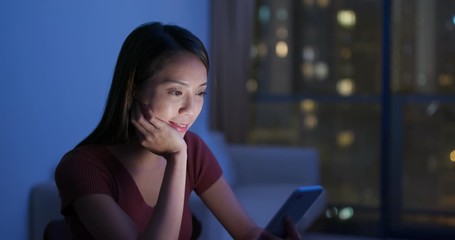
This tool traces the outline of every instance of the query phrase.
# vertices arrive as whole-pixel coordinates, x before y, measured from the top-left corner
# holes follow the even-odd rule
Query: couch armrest
[[[32,187],[31,191],[30,200],[30,232],[32,240],[39,240],[43,239],[44,234],[44,230],[47,224],[52,220],[63,219],[63,217],[60,213],[60,200],[58,191],[56,186],[54,182],[46,182],[40,183]]]
[[[319,158],[317,150],[310,148],[284,147],[272,146],[265,145],[261,146],[229,145],[229,152],[231,160],[231,164],[235,173],[235,181],[236,185],[246,185],[286,183],[294,183],[300,185],[317,185],[320,183],[319,178]]]

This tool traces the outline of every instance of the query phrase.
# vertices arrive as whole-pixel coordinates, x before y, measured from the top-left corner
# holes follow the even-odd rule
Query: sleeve
[[[113,181],[106,167],[101,164],[101,161],[96,161],[93,156],[82,150],[78,149],[74,149],[66,154],[64,156],[58,165],[55,172],[55,180],[61,199],[61,213],[66,216],[68,215],[72,215],[72,205],[75,200],[85,195],[96,193],[106,194],[112,196],[113,196]]]
[[[187,143],[188,151],[188,171],[190,182],[195,192],[199,195],[201,194],[216,182],[222,175],[222,170],[216,158],[208,147],[206,143],[198,136],[194,133],[190,132],[187,132],[185,139]]]

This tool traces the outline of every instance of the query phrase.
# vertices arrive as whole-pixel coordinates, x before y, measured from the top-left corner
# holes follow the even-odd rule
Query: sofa
[[[267,145],[256,146],[227,144],[222,133],[212,132],[203,137],[207,144],[219,161],[226,179],[230,183],[240,202],[256,223],[260,226],[265,226],[284,201],[296,187],[306,185],[319,185],[319,162],[318,153],[315,149],[291,147],[282,147]],[[50,221],[63,219],[59,212],[60,203],[57,189],[53,180],[37,184],[31,189],[30,202],[30,235],[32,240],[43,239],[44,230]],[[202,231],[199,239],[204,240],[221,239],[232,239],[216,219],[197,196],[193,194],[190,201],[190,205],[193,213],[201,223]],[[296,225],[303,236],[305,231],[321,214],[325,208],[325,194],[324,192]]]

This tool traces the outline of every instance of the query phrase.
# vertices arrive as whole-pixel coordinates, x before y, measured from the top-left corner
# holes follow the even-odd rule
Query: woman
[[[262,235],[266,238],[276,238],[262,232],[243,210],[223,176],[217,161],[204,142],[195,134],[188,130],[201,112],[206,91],[209,63],[206,49],[198,38],[188,31],[178,26],[164,25],[155,22],[141,25],[128,36],[123,45],[118,58],[106,107],[100,122],[93,132],[76,147],[64,156],[57,167],[55,175],[62,202],[62,213],[75,239],[190,239],[192,230],[192,220],[188,202],[190,193],[194,190],[224,226],[234,239],[255,239]],[[292,225],[288,223],[291,235],[298,240],[298,235]]]

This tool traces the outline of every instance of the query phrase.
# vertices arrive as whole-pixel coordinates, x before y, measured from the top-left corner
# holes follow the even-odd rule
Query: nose
[[[190,116],[194,116],[195,106],[195,101],[192,96],[187,96],[184,101],[183,100],[180,110],[179,108],[179,112],[180,114],[184,114]]]

